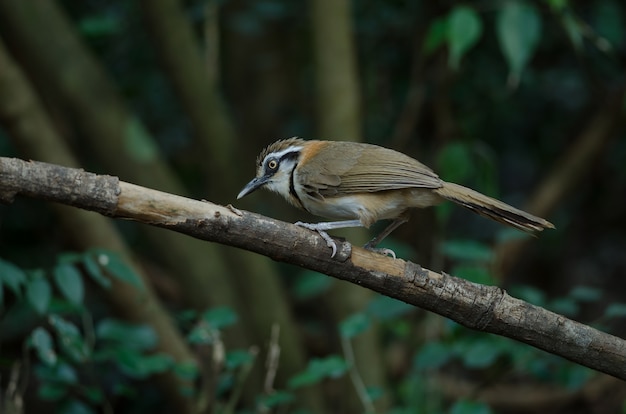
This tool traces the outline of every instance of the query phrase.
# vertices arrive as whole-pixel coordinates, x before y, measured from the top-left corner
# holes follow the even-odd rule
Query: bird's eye
[[[267,165],[269,169],[274,170],[277,168],[278,164],[279,163],[275,160],[273,159],[269,161]]]

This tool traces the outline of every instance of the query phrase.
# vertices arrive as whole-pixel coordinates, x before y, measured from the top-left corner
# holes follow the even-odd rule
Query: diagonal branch
[[[214,204],[193,200],[120,181],[115,177],[98,175],[78,170],[37,162],[28,162],[16,159],[0,158],[0,202],[10,203],[16,195],[52,201],[99,212],[111,217],[129,219],[183,233],[196,238],[249,250],[281,261],[324,273],[330,276],[357,284],[449,318],[467,327],[508,337],[531,345],[588,367],[626,380],[626,341],[510,296],[501,288],[477,284],[442,273],[437,273],[401,259],[392,259],[352,246],[346,242],[340,243],[337,255],[331,260],[326,244],[318,234],[296,226],[256,214]]]

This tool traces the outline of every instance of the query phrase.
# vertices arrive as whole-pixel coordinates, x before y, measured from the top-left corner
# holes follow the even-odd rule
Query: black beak
[[[241,191],[236,198],[239,199],[253,192],[261,187],[266,184],[270,180],[270,176],[265,175],[260,177],[257,177],[250,181]]]

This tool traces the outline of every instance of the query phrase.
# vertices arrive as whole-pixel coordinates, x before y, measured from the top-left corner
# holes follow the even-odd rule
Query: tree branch
[[[129,219],[179,232],[202,240],[211,241],[252,251],[277,260],[324,273],[330,276],[356,284],[444,316],[472,329],[502,335],[536,347],[596,370],[626,380],[626,341],[510,296],[501,288],[477,284],[442,273],[437,273],[401,259],[390,259],[340,241],[337,256],[331,259],[325,243],[317,234],[297,226],[252,213],[210,203],[197,201],[119,181],[116,177],[104,176],[44,163],[5,158],[0,158],[0,202],[11,203],[16,195],[52,201],[99,212],[110,217]]]

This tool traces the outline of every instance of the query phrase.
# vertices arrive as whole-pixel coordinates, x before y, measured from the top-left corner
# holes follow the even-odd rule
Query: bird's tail
[[[502,223],[506,224],[527,232],[539,232],[546,228],[554,228],[553,224],[544,219],[515,208],[507,204],[468,188],[452,183],[445,182],[443,186],[433,191],[442,197],[465,207],[481,215]]]

